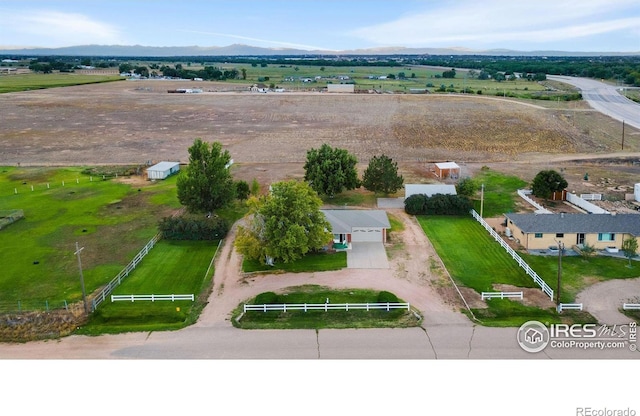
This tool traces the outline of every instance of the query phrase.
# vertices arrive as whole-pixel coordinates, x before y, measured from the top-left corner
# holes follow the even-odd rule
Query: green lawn
[[[195,320],[207,299],[198,299],[201,292],[206,293],[206,288],[210,285],[213,272],[211,263],[219,241],[172,241],[160,240],[139,265],[114,291],[113,295],[138,294],[194,294],[197,301],[167,301],[111,302],[106,299],[91,316],[89,322],[76,333],[85,334],[116,333],[123,332],[178,329],[188,325]]]
[[[175,179],[146,185],[140,189],[116,180],[109,180],[82,174],[83,168],[32,168],[0,167],[0,206],[3,210],[22,209],[26,217],[0,230],[0,262],[3,266],[3,272],[0,276],[0,310],[15,310],[19,301],[23,310],[44,308],[46,302],[52,307],[61,307],[64,301],[71,303],[81,299],[78,265],[75,253],[75,243],[84,248],[81,253],[83,271],[87,292],[91,293],[113,278],[157,232],[157,222],[162,216],[167,215],[179,205],[175,196]]]
[[[362,310],[343,311],[335,310],[326,312],[322,311],[300,311],[280,312],[276,311],[264,312],[252,311],[242,314],[244,305],[240,305],[232,314],[232,322],[234,326],[245,329],[310,329],[333,328],[369,328],[392,327],[410,327],[419,325],[420,321],[412,311],[402,310],[393,310],[389,311],[379,310],[366,311]],[[269,304],[280,304],[285,303],[294,304],[307,303],[324,304],[328,298],[330,303],[377,303],[380,292],[360,289],[334,290],[324,287],[312,285],[291,288],[285,292],[277,294],[269,293]],[[266,294],[261,294],[245,303],[252,304],[262,304]],[[400,298],[396,302],[405,303]]]
[[[262,265],[259,261],[247,259],[243,260],[242,268],[245,273],[254,272],[305,272],[324,271],[339,270],[347,267],[347,259],[346,252],[338,252],[334,253],[314,253],[308,254],[301,259],[290,263],[277,263],[273,266]]]
[[[40,74],[33,73],[31,74],[25,74],[0,76],[0,93],[16,92],[40,89],[77,85],[119,81],[123,79],[123,77],[110,75],[85,75],[69,73],[62,73]]]
[[[479,174],[473,178],[479,185],[484,184],[483,211],[483,217],[495,217],[514,211],[516,207],[516,201],[519,197],[516,192],[519,189],[523,189],[528,187],[528,183],[515,176],[507,175],[501,173],[484,167]],[[474,202],[474,209],[480,214],[481,200],[480,190]]]
[[[418,220],[454,280],[460,285],[475,289],[479,294],[483,291],[495,291],[491,285],[500,283],[523,287],[538,287],[536,283],[527,275],[496,241],[492,239],[484,228],[471,217],[419,216]],[[553,308],[547,310],[526,306],[511,300],[493,299],[487,302],[488,309],[472,309],[473,313],[485,326],[518,326],[529,320],[534,319],[544,322],[560,322],[560,318]],[[578,314],[573,314],[579,318]]]

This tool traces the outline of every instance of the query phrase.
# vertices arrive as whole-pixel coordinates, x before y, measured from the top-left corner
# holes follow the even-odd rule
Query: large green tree
[[[320,249],[328,244],[332,237],[330,225],[320,210],[322,202],[315,191],[305,182],[291,181],[273,183],[271,193],[259,198],[255,197],[249,198],[250,214],[247,226],[239,227],[235,245],[239,252],[247,257],[265,264],[271,260],[286,263],[298,260],[308,253]]]
[[[354,189],[360,186],[356,168],[357,160],[355,156],[351,154],[345,149],[333,148],[327,144],[323,144],[319,149],[312,149],[307,152],[307,160],[304,166],[305,172],[304,178],[317,193],[326,195],[331,197],[342,192],[344,190]]]
[[[532,183],[532,191],[534,195],[541,198],[548,199],[555,192],[564,190],[568,185],[567,181],[563,178],[561,174],[554,170],[543,170],[537,174]]]
[[[372,191],[376,193],[381,192],[386,194],[393,193],[402,187],[403,183],[403,177],[398,174],[397,163],[387,156],[383,154],[380,156],[374,156],[370,161],[368,166],[363,173],[363,178],[362,183],[365,189]]]
[[[222,146],[219,142],[207,143],[198,138],[189,149],[189,165],[179,175],[177,179],[177,195],[179,200],[191,212],[210,212],[226,205],[235,198],[235,186],[228,167],[231,159],[228,151],[222,150]]]

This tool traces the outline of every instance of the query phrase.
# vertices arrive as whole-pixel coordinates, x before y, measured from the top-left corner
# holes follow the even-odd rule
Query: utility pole
[[[561,285],[562,265],[562,255],[564,248],[564,244],[560,241],[556,241],[558,244],[558,270],[557,283],[556,298],[556,302],[559,308],[560,302]]]
[[[620,150],[624,150],[624,144],[625,128],[625,122],[623,119],[622,124],[622,146],[621,144],[622,149]]]
[[[76,251],[77,252],[73,253],[77,255],[79,269],[82,294],[83,301],[85,314],[88,315],[89,311],[88,308],[88,303],[87,303],[85,287],[82,268],[80,253],[84,248],[85,247],[79,248],[78,242],[76,242]]]
[[[481,219],[483,216],[483,211],[484,193],[484,187],[485,187],[484,183],[482,183],[481,188],[481,200],[480,215]]]

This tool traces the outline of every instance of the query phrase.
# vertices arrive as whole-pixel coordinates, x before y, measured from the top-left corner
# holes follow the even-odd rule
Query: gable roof
[[[166,171],[178,165],[179,167],[179,162],[170,162],[165,161],[158,163],[148,168],[147,170],[156,171]]]
[[[423,194],[429,197],[438,194],[444,194],[455,195],[457,194],[456,190],[455,185],[438,184],[405,184],[405,198],[415,194]]]
[[[640,236],[640,215],[634,214],[618,214],[614,215],[606,214],[505,214],[506,217],[525,233],[627,233],[636,236]]]
[[[362,210],[340,209],[330,209],[326,210],[320,210],[325,216],[327,220],[331,225],[333,234],[342,234],[351,233],[353,227],[391,228],[386,212],[383,210]]]

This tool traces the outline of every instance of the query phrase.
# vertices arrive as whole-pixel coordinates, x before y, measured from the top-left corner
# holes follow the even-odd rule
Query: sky
[[[384,47],[467,48],[472,50],[507,49],[523,51],[620,52],[640,52],[640,0],[543,0],[528,1],[512,0],[439,0],[329,1],[181,0],[63,0],[0,0],[0,48],[35,47],[59,47],[94,44],[107,45],[180,46],[224,46],[242,44],[262,47],[336,51]]]

